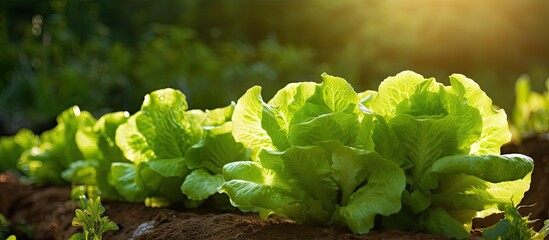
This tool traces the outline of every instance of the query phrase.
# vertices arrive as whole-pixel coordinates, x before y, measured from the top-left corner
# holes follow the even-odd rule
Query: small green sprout
[[[530,220],[528,215],[523,217],[519,212],[517,207],[510,206],[505,207],[505,218],[499,221],[498,223],[491,227],[484,229],[483,239],[488,240],[502,240],[523,239],[542,240],[548,235],[549,229],[549,219],[544,221],[545,226],[537,232],[528,225],[538,220]]]
[[[76,217],[73,218],[72,223],[73,226],[78,226],[83,227],[83,233],[77,233],[71,236],[70,240],[101,240],[104,233],[110,230],[114,230],[115,231],[119,229],[117,225],[113,222],[106,216],[100,217],[105,212],[105,208],[101,204],[100,196],[95,199],[86,200],[86,198],[82,196],[81,201],[81,207],[86,210],[77,209],[75,210]]]

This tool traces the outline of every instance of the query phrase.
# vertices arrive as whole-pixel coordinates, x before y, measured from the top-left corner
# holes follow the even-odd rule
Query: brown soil
[[[103,239],[261,239],[444,239],[448,238],[420,233],[393,231],[376,231],[363,235],[355,235],[345,228],[335,228],[304,225],[298,225],[284,218],[273,217],[266,221],[253,214],[219,212],[211,209],[204,209],[188,211],[172,209],[154,209],[145,207],[142,203],[137,204],[114,202],[103,202],[106,209],[105,214],[118,224],[120,231],[106,233]],[[22,223],[34,226],[34,239],[67,239],[79,229],[70,225],[77,205],[69,197],[70,187],[40,187],[21,184],[16,176],[10,173],[0,174],[0,212],[6,216],[13,224]],[[548,219],[549,190],[549,139],[539,138],[532,138],[524,141],[522,147],[510,145],[503,148],[503,153],[518,152],[526,154],[534,158],[536,166],[532,178],[532,185],[521,204],[526,205],[537,203],[534,207],[522,209],[523,214],[532,214],[531,219]],[[479,227],[491,221],[497,221],[497,216],[485,221],[475,221],[475,226]],[[26,239],[20,234],[17,239]],[[535,228],[541,227],[541,221]]]
[[[530,215],[530,219],[539,219],[542,221],[538,221],[533,224],[535,230],[542,228],[544,219],[549,219],[549,133],[535,136],[524,139],[521,145],[510,144],[506,145],[502,148],[502,153],[522,153],[534,159],[535,166],[532,175],[532,179],[529,192],[528,190],[520,204],[522,206],[526,206],[518,210],[525,216]],[[531,205],[531,207],[525,207]]]
[[[375,231],[365,235],[356,235],[344,228],[334,228],[304,225],[298,225],[284,218],[273,217],[266,221],[262,220],[256,214],[232,213],[225,213],[209,209],[204,209],[189,211],[182,211],[171,209],[159,209],[147,208],[141,203],[137,204],[114,202],[104,202],[105,214],[118,224],[120,231],[106,233],[103,239],[152,239],[267,239],[412,239],[431,239],[435,240],[448,238],[420,233],[393,231]],[[70,226],[77,205],[69,197],[70,191],[69,187],[39,187],[20,184],[16,176],[9,174],[0,174],[0,212],[8,217],[12,223],[26,223],[34,226],[35,234],[34,239],[67,239],[80,229]],[[20,233],[17,239],[25,239]]]

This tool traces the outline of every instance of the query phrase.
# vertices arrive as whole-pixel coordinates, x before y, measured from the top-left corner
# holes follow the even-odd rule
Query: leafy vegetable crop
[[[508,220],[486,230],[490,236],[512,236],[521,232],[535,236],[513,212],[529,187],[533,163],[529,157],[518,154],[500,155],[500,147],[511,138],[504,110],[494,110],[491,100],[474,81],[458,74],[451,75],[449,87],[407,70],[383,81],[377,91],[369,90],[358,94],[344,79],[323,74],[321,83],[308,82],[290,83],[267,102],[262,99],[260,86],[250,88],[235,104],[212,110],[189,110],[185,95],[176,89],[161,89],[146,95],[140,111],[132,115],[126,112],[109,113],[97,119],[75,106],[60,114],[56,128],[37,136],[24,129],[17,136],[0,139],[1,169],[18,168],[31,182],[44,183],[73,183],[73,195],[101,196],[105,199],[144,202],[148,206],[159,207],[177,203],[192,209],[211,199],[220,209],[230,203],[244,211],[257,211],[263,219],[272,214],[285,216],[301,223],[348,226],[354,233],[367,233],[374,227],[423,231],[461,239],[469,237],[472,219],[498,212],[505,212]],[[510,227],[509,222],[522,227]]]
[[[105,198],[115,200],[120,200],[125,199],[130,200],[133,198],[122,195],[125,184],[119,180],[114,180],[111,171],[111,165],[131,162],[125,158],[120,150],[115,144],[115,136],[116,130],[120,124],[125,123],[129,117],[128,112],[115,112],[106,114],[96,121],[94,125],[79,128],[76,133],[76,143],[83,156],[82,160],[78,160],[71,163],[68,168],[61,173],[62,178],[74,184],[83,186],[83,192],[76,192],[72,194],[77,196],[86,194],[90,196],[95,196],[99,195]],[[74,190],[80,190],[79,186]]]
[[[127,122],[119,126],[116,132],[116,143],[125,155],[132,163],[121,163],[113,164],[111,168],[113,181],[120,179],[133,179],[129,186],[120,185],[119,189],[121,193],[131,200],[136,201],[146,200],[146,205],[159,206],[178,201],[185,200],[188,207],[196,206],[211,195],[217,193],[217,189],[223,182],[221,171],[222,166],[228,162],[248,159],[248,152],[240,143],[236,143],[231,135],[232,127],[230,120],[234,106],[232,105],[222,108],[204,112],[200,110],[187,110],[188,106],[185,97],[180,91],[171,89],[162,89],[147,95],[140,111],[129,118]],[[136,189],[140,189],[136,194],[130,193]]]
[[[22,153],[20,158],[17,162],[19,170],[26,175],[31,182],[60,184],[70,182],[74,185],[73,196],[83,195],[98,196],[113,200],[124,200],[132,202],[144,202],[149,206],[158,207],[183,201],[187,207],[196,207],[213,195],[217,195],[213,202],[221,207],[228,204],[228,199],[221,196],[217,191],[224,181],[221,172],[224,164],[233,161],[249,159],[249,150],[235,141],[232,135],[232,124],[230,120],[235,104],[222,108],[210,110],[187,110],[188,106],[184,94],[175,89],[161,89],[147,95],[140,111],[131,116],[126,112],[107,113],[97,121],[87,112],[83,112],[76,106],[64,111],[58,118],[58,125],[53,129],[44,133],[38,138],[25,129],[13,137],[1,140],[2,151],[8,153],[2,163],[2,169],[9,169],[16,161],[15,155]]]
[[[509,141],[511,136],[503,110],[493,110],[491,101],[475,82],[461,75],[451,75],[451,86],[446,86],[408,71],[386,79],[380,86],[378,91],[368,91],[358,94],[342,79],[323,75],[323,84],[305,83],[291,84],[281,90],[266,104],[261,99],[259,87],[252,88],[238,101],[233,118],[235,139],[251,149],[255,162],[239,162],[226,165],[224,169],[225,183],[222,188],[236,206],[248,210],[256,208],[264,217],[269,214],[284,215],[297,220],[330,223],[344,223],[357,233],[366,233],[373,227],[375,215],[384,215],[384,227],[419,230],[459,238],[466,238],[469,234],[472,218],[487,215],[517,204],[528,189],[533,160],[523,155],[499,155],[501,145]]]
[[[474,81],[458,74],[450,76],[451,86],[445,86],[432,79],[424,79],[421,75],[411,72],[403,72],[382,82],[377,92],[372,91],[365,93],[366,97],[363,102],[366,112],[374,116],[372,131],[373,149],[384,157],[395,162],[406,172],[406,189],[402,195],[403,207],[399,213],[387,218],[386,225],[398,224],[398,228],[406,226],[415,229],[457,238],[466,238],[469,234],[472,218],[486,216],[495,212],[504,211],[506,207],[518,204],[529,187],[530,174],[533,169],[533,162],[531,158],[520,154],[499,155],[501,146],[510,140],[511,135],[509,131],[505,111],[493,109],[492,102]]]
[[[83,157],[78,147],[75,139],[78,129],[93,125],[96,121],[89,112],[81,111],[77,106],[73,106],[60,114],[57,118],[58,125],[54,128],[41,134],[39,143],[31,148],[23,152],[18,162],[18,169],[27,176],[29,181],[44,184],[58,184],[66,182],[61,177],[60,172],[68,168],[71,163]]]
[[[224,170],[225,183],[222,187],[222,191],[228,194],[234,204],[244,210],[258,209],[260,213],[264,217],[272,213],[287,216],[299,222],[310,222],[326,224],[331,222],[345,224],[355,232],[364,233],[374,226],[374,217],[378,214],[389,215],[397,212],[401,206],[400,196],[405,186],[405,178],[402,170],[395,164],[372,151],[364,151],[353,147],[361,144],[359,134],[361,115],[358,105],[358,95],[345,80],[324,74],[321,85],[308,82],[291,84],[277,93],[267,104],[262,101],[259,87],[251,88],[237,103],[233,117],[235,139],[251,149],[255,162],[236,162],[225,165]]]

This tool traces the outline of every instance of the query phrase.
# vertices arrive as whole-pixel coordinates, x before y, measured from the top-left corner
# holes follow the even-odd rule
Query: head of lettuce
[[[450,78],[451,85],[447,86],[409,71],[405,71],[382,82],[378,90],[358,93],[343,79],[323,74],[323,83],[303,82],[290,84],[283,88],[268,103],[262,100],[260,87],[252,87],[237,102],[232,118],[234,139],[250,149],[253,161],[233,162],[224,166],[223,174],[225,182],[219,190],[228,194],[233,205],[248,211],[258,211],[264,219],[271,214],[286,216],[296,221],[348,226],[354,233],[368,233],[373,226],[377,215],[383,216],[382,226],[389,228],[411,229],[460,238],[468,237],[473,217],[484,216],[518,204],[529,187],[530,174],[533,169],[533,160],[523,155],[500,155],[500,146],[511,139],[504,110],[494,110],[492,102],[475,82],[461,75],[454,74]]]

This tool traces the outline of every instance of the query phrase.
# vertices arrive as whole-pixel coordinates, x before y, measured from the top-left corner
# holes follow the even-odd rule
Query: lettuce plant
[[[367,233],[374,225],[374,216],[383,215],[382,224],[388,228],[411,229],[458,238],[468,238],[473,217],[481,217],[516,206],[528,189],[533,162],[529,157],[517,154],[500,155],[500,147],[511,138],[504,110],[494,110],[491,101],[475,82],[461,75],[450,76],[451,86],[446,86],[407,70],[383,81],[377,91],[368,91],[358,94],[343,79],[323,75],[323,83],[292,83],[281,90],[267,103],[262,100],[259,87],[253,87],[238,101],[233,117],[235,139],[251,149],[253,162],[235,162],[224,165],[225,182],[220,190],[229,195],[233,204],[244,210],[257,210],[264,217],[275,214],[287,216],[299,222],[313,222],[325,224],[346,224],[354,233]]]
[[[86,192],[75,194],[77,195],[86,194],[90,196],[94,196],[99,195],[105,198],[113,200],[120,200],[125,199],[129,201],[134,201],[141,198],[134,196],[139,194],[138,189],[134,186],[120,183],[117,179],[113,179],[111,172],[111,165],[114,163],[131,163],[125,158],[115,142],[115,136],[117,127],[126,122],[129,117],[129,112],[114,112],[103,115],[93,126],[82,127],[78,129],[76,135],[76,143],[83,156],[83,158],[70,164],[69,168],[62,172],[61,176],[66,180],[74,184],[81,185],[74,188],[77,190],[83,187]]]
[[[230,120],[234,105],[209,111],[189,110],[185,95],[178,90],[170,89],[163,89],[152,92],[146,96],[140,111],[133,115],[116,130],[116,142],[124,155],[132,163],[114,163],[111,167],[113,184],[117,181],[122,181],[125,188],[140,189],[140,194],[133,195],[133,200],[138,201],[145,200],[146,205],[153,206],[162,206],[173,202],[185,200],[188,207],[197,206],[211,195],[217,193],[217,188],[224,182],[221,173],[221,167],[228,162],[248,159],[248,153],[241,144],[235,142],[231,135],[232,127]]]
[[[229,195],[232,203],[243,210],[257,210],[264,219],[271,214],[286,216],[298,222],[345,224],[358,233],[367,233],[373,226],[376,215],[389,215],[398,212],[401,207],[401,194],[405,186],[404,172],[394,163],[382,157],[376,152],[354,148],[363,144],[358,139],[361,128],[369,128],[369,124],[361,124],[362,116],[358,107],[358,95],[345,80],[324,74],[322,83],[318,84],[311,82],[293,83],[280,90],[268,103],[263,102],[261,95],[261,88],[256,86],[248,90],[238,101],[232,118],[234,126],[233,133],[235,139],[251,150],[253,162],[242,161],[226,164],[223,169],[223,175],[226,181],[219,190]]]
[[[60,114],[57,118],[58,125],[54,128],[45,132],[40,135],[39,143],[31,148],[24,151],[21,155],[20,159],[17,163],[18,169],[27,176],[28,181],[44,184],[52,183],[59,184],[67,182],[61,176],[61,172],[68,168],[71,163],[75,161],[84,158],[78,147],[75,140],[78,129],[95,124],[95,118],[88,112],[80,110],[77,106],[73,106]]]
[[[363,111],[374,118],[374,125],[371,129],[372,145],[375,151],[385,158],[397,163],[406,173],[406,188],[402,195],[403,208],[399,213],[385,219],[386,224],[401,228],[410,228],[457,238],[468,238],[472,217],[483,217],[495,212],[503,211],[509,206],[516,206],[529,188],[530,174],[533,169],[533,162],[531,158],[520,154],[500,155],[500,146],[510,140],[511,136],[504,111],[494,109],[491,100],[474,81],[458,74],[450,76],[450,86],[445,86],[432,78],[426,79],[415,73],[406,71],[383,81],[377,91],[370,91],[363,93]]]
[[[0,171],[10,170],[15,170],[17,167],[17,162],[21,155],[24,151],[31,148],[39,143],[39,139],[31,130],[27,129],[20,129],[15,136],[6,136],[0,138],[0,156],[3,156],[0,160]]]

